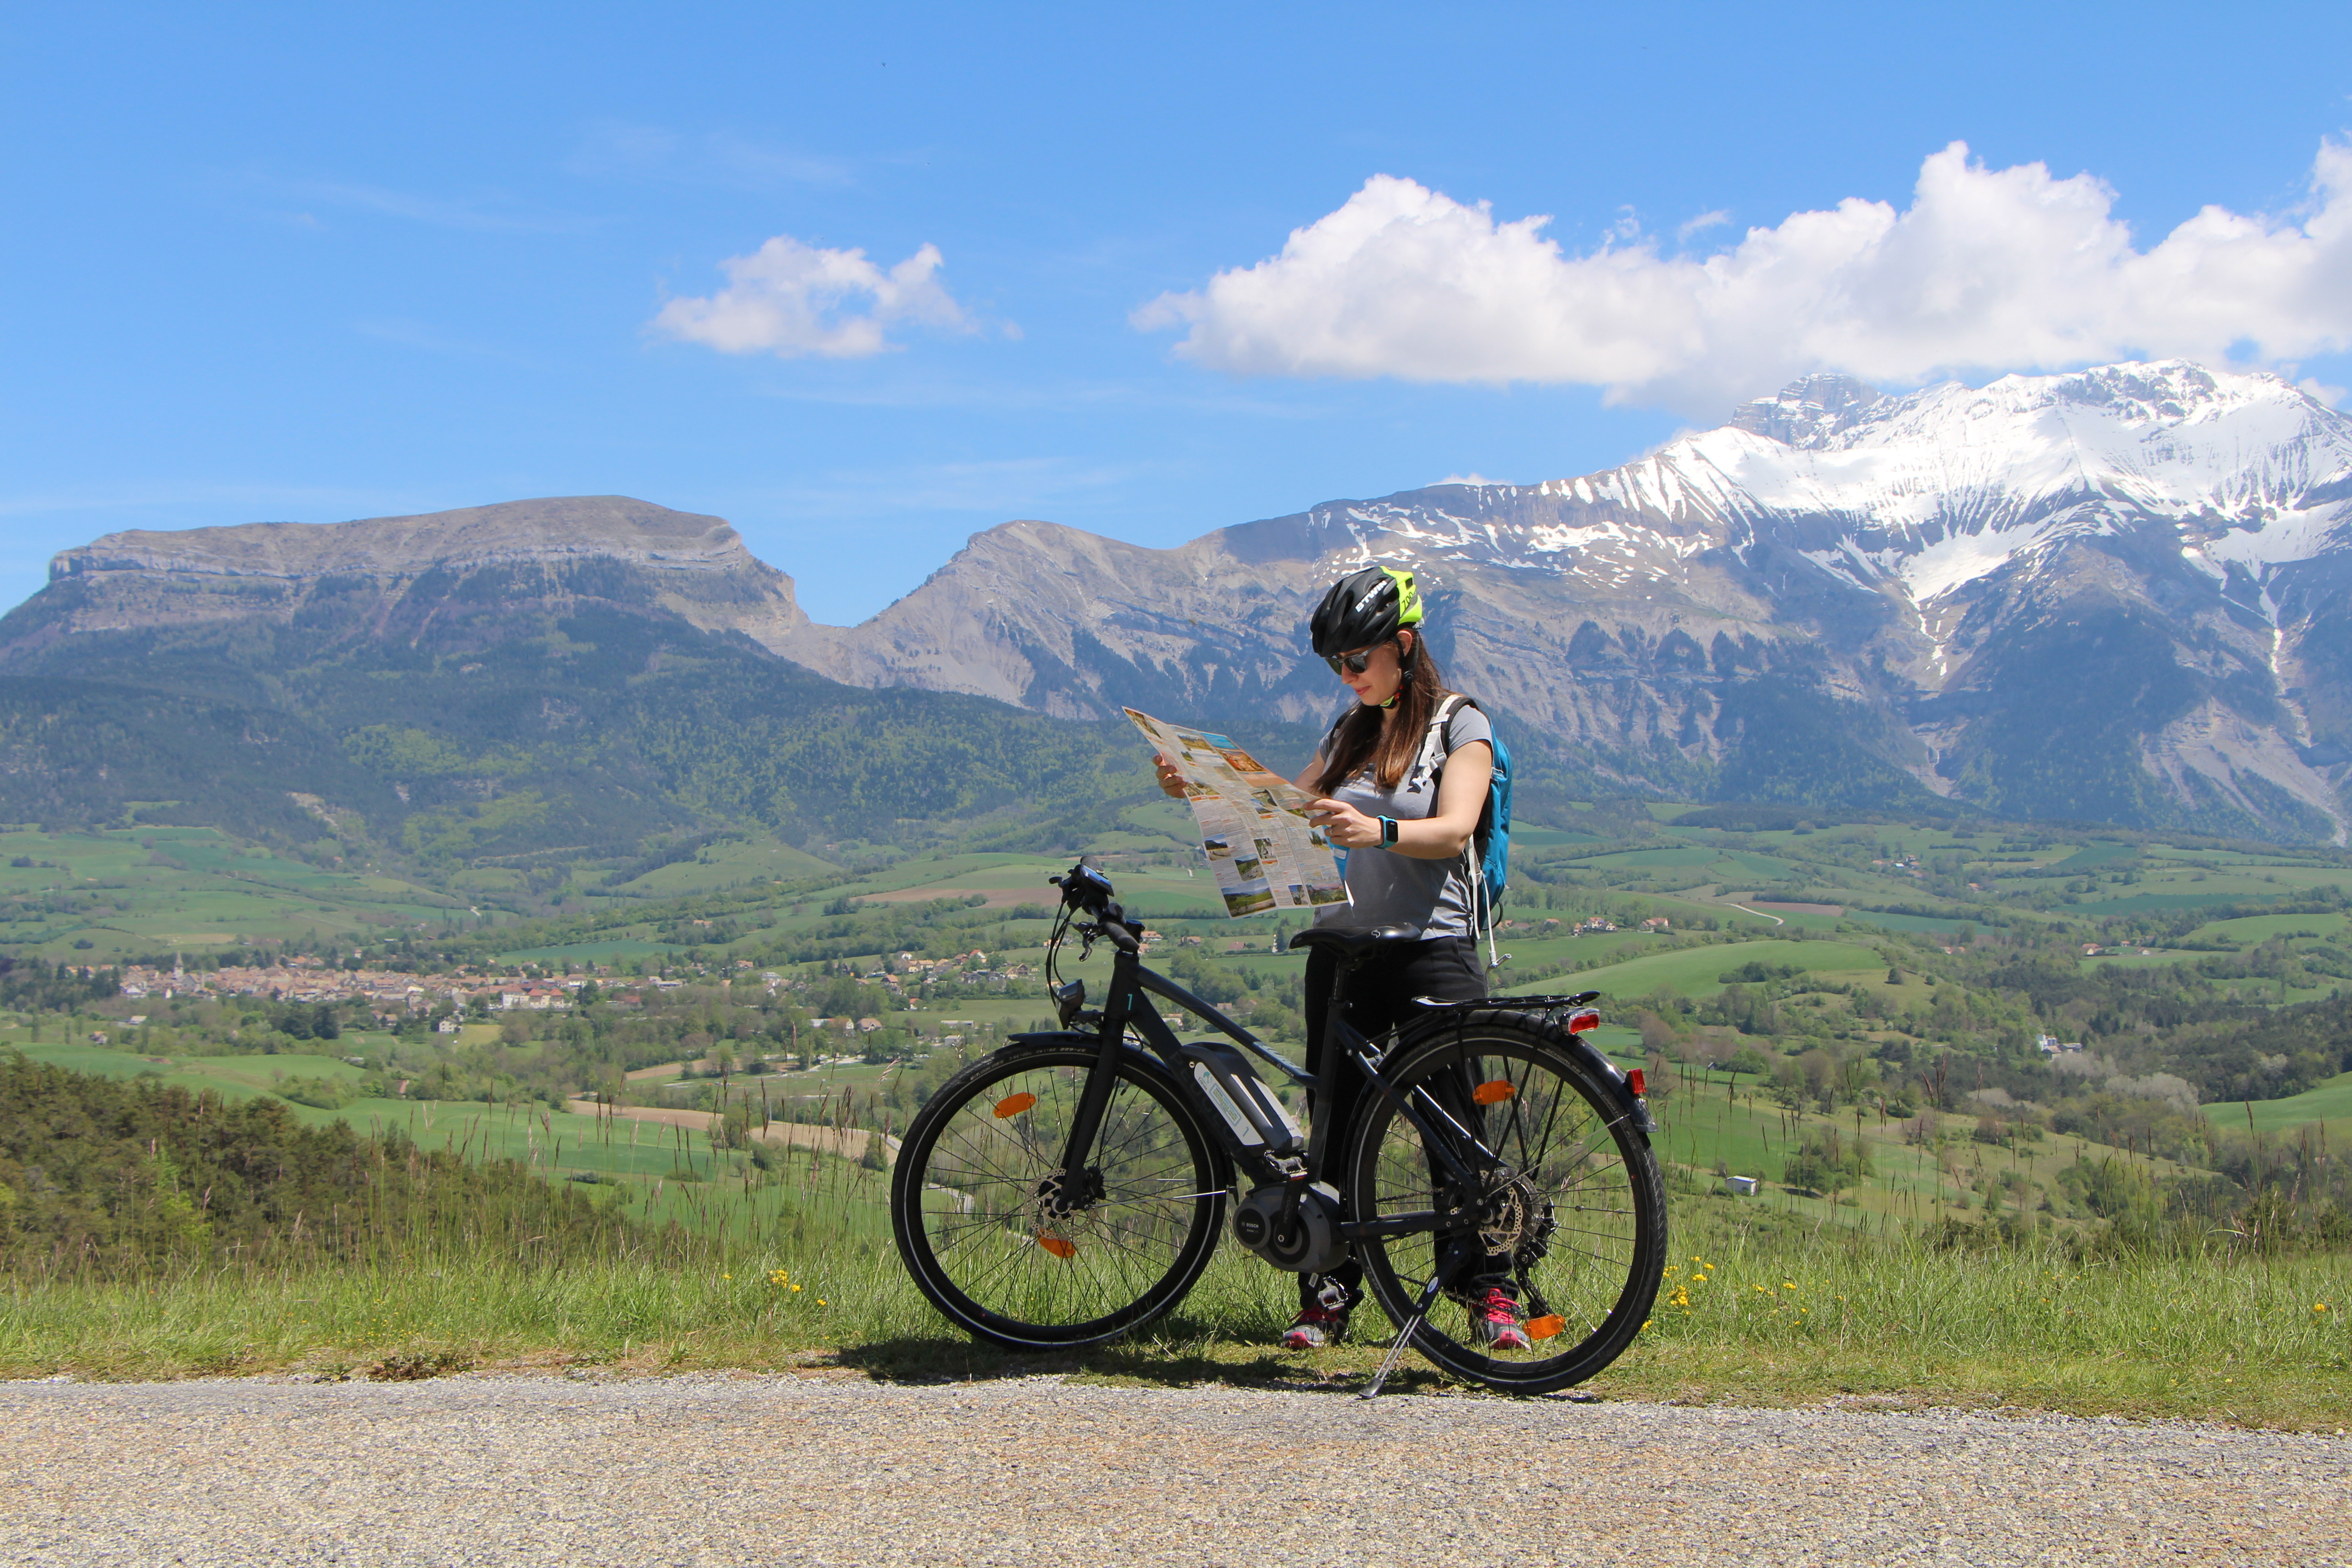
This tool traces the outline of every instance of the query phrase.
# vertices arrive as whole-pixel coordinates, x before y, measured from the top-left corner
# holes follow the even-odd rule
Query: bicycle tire
[[[1072,1036],[1060,1042],[1010,1046],[961,1070],[940,1088],[910,1123],[893,1173],[890,1213],[900,1257],[919,1290],[950,1321],[976,1337],[1013,1349],[1066,1349],[1101,1342],[1132,1331],[1173,1308],[1196,1283],[1220,1238],[1231,1165],[1163,1066],[1136,1051],[1124,1053],[1097,1145],[1100,1198],[1066,1215],[1050,1215],[1045,1205],[1064,1151],[1066,1128],[1100,1049],[1089,1037]]]
[[[1408,1036],[1381,1069],[1399,1092],[1425,1114],[1432,1103],[1459,1110],[1459,1120],[1427,1115],[1435,1129],[1484,1167],[1478,1228],[1444,1236],[1427,1232],[1357,1243],[1369,1290],[1400,1330],[1415,1308],[1444,1247],[1479,1247],[1472,1271],[1491,1280],[1507,1271],[1534,1337],[1528,1351],[1497,1351],[1480,1342],[1465,1311],[1460,1333],[1449,1330],[1457,1310],[1442,1300],[1414,1336],[1413,1346],[1445,1372],[1504,1392],[1540,1394],[1587,1380],[1617,1359],[1644,1325],[1660,1284],[1668,1247],[1664,1184],[1646,1139],[1594,1059],[1541,1019],[1499,1008],[1457,1014]],[[1348,1213],[1361,1221],[1440,1207],[1441,1181],[1418,1133],[1386,1097],[1367,1089],[1349,1141]],[[1447,1293],[1465,1302],[1460,1277]],[[1493,1105],[1472,1104],[1480,1093],[1493,1096]]]

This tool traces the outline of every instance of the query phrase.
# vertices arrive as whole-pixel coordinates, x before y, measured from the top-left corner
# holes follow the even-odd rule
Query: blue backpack
[[[1493,769],[1486,802],[1465,855],[1466,878],[1472,888],[1475,903],[1475,928],[1488,935],[1490,967],[1496,963],[1493,936],[1496,910],[1507,888],[1511,783],[1509,750],[1498,732],[1492,738]],[[1476,706],[1470,699],[1455,693],[1442,702],[1432,719],[1414,771],[1434,781],[1446,758],[1445,730],[1454,715],[1464,706]]]

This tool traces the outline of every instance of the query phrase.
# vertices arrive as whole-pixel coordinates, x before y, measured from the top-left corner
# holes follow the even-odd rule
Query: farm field
[[[1726,983],[1717,977],[1750,963],[1838,978],[1883,978],[1887,964],[1878,951],[1852,942],[1767,940],[1716,944],[1654,953],[1513,989],[1521,992],[1568,988],[1601,990],[1605,996],[1633,997],[1667,989],[1693,996],[1712,993]]]
[[[417,884],[373,873],[324,869],[205,827],[144,827],[53,834],[20,829],[0,833],[0,953],[86,963],[115,963],[128,957],[299,938],[438,928],[468,912],[467,905]]]
[[[2291,1097],[2247,1102],[2222,1101],[2202,1107],[2203,1113],[2219,1127],[2235,1131],[2251,1126],[2265,1138],[2292,1137],[2306,1127],[2323,1127],[2329,1143],[2341,1142],[2346,1152],[2352,1152],[2352,1071],[2347,1071],[2313,1089]]]

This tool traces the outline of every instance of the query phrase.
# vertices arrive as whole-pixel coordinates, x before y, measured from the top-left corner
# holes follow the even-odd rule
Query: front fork
[[[1096,1064],[1089,1072],[1070,1126],[1060,1167],[1052,1179],[1057,1189],[1045,1198],[1047,1211],[1058,1216],[1088,1205],[1093,1183],[1088,1174],[1087,1160],[1093,1151],[1114,1089],[1132,998],[1137,993],[1135,972],[1140,961],[1137,955],[1121,950],[1115,957],[1109,994],[1105,1002],[1099,1033],[1100,1049]]]

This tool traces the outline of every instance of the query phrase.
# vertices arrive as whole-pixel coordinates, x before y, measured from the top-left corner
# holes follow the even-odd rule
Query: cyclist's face
[[[1362,704],[1375,706],[1386,702],[1396,694],[1402,680],[1399,641],[1395,639],[1340,656],[1339,677]],[[1400,634],[1400,637],[1412,636],[1408,632]]]

